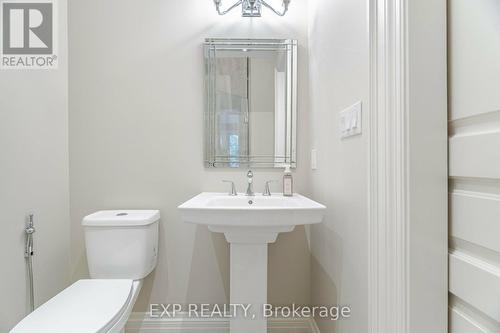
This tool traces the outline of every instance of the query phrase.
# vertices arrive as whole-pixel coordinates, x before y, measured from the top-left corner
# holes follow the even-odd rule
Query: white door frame
[[[408,303],[408,284],[407,274],[408,253],[407,236],[409,220],[408,215],[408,159],[406,153],[409,149],[408,140],[408,113],[406,80],[408,75],[407,60],[405,0],[370,0],[370,7],[370,120],[370,155],[369,178],[370,182],[369,219],[369,261],[369,325],[370,333],[407,333]]]
[[[369,333],[408,333],[412,332],[447,333],[447,235],[447,190],[446,113],[446,0],[369,0],[370,56],[370,80],[369,153],[369,184]],[[417,211],[427,206],[437,212],[430,217],[436,221],[422,222]],[[428,245],[435,250],[428,263],[422,261],[417,249]],[[434,131],[430,134],[437,144],[431,146],[427,157],[422,151],[422,145],[428,142],[427,131]],[[440,192],[427,197],[414,194],[418,183],[427,190]],[[417,272],[428,267],[441,267],[428,275]],[[425,39],[425,33],[429,30],[435,32],[440,37]],[[421,121],[423,116],[434,124],[426,129]],[[438,165],[434,169],[424,166],[420,171],[418,163]],[[437,83],[426,85],[424,75],[428,75],[430,80]],[[426,298],[431,289],[436,295]],[[426,18],[426,10],[435,11]],[[426,46],[429,50],[429,55],[422,51]],[[425,239],[426,233],[436,236]],[[419,116],[414,112],[429,113]],[[443,244],[427,244],[438,241]]]

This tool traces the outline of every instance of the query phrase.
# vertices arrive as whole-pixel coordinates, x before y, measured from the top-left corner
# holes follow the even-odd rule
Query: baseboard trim
[[[150,318],[149,313],[137,312],[133,312],[130,317],[125,328],[125,333],[144,333],[153,332],[158,333],[162,332],[175,333],[229,333],[229,319],[225,318],[190,318],[185,314],[179,314],[174,318]],[[317,324],[313,318],[302,318],[298,319],[292,318],[269,318],[268,323],[269,333],[320,333]]]

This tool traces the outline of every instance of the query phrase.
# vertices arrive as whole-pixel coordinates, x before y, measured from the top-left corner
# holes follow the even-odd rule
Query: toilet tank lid
[[[124,226],[145,226],[157,222],[160,218],[160,214],[159,210],[106,210],[102,211],[99,211],[84,217],[82,221],[83,226],[102,227],[117,226],[115,227]]]

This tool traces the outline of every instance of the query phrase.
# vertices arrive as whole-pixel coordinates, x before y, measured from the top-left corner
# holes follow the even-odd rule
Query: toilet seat
[[[110,279],[104,280],[93,279],[78,281],[42,305],[24,319],[13,329],[11,333],[86,333],[99,333],[110,332],[124,316],[124,312],[128,312],[137,295],[133,280],[116,280]]]

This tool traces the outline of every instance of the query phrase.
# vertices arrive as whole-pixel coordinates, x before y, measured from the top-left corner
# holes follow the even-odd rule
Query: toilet
[[[39,307],[20,322],[12,329],[10,333],[117,333],[124,332],[124,328],[141,289],[143,280],[156,267],[158,247],[158,230],[160,215],[159,210],[110,210],[97,212],[85,217],[81,223],[84,229],[88,266],[91,279],[79,280]]]

